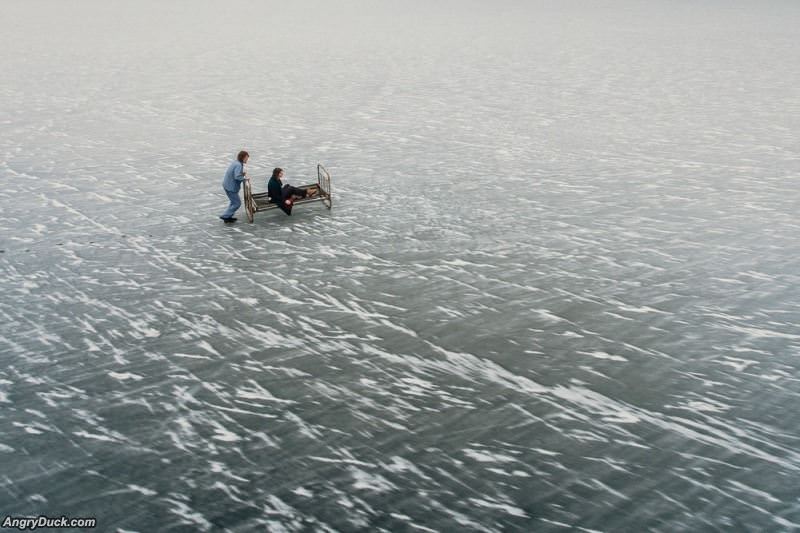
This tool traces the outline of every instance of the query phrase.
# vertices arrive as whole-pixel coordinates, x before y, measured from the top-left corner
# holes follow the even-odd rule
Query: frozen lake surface
[[[101,531],[562,531],[778,531],[800,529],[800,270],[800,46],[798,2],[472,2],[401,3],[75,2],[5,0],[0,21],[0,507],[6,514],[97,516]],[[283,166],[294,185],[306,181],[323,161],[333,174],[335,207],[301,206],[291,218],[274,210],[228,227],[216,218],[226,206],[220,179],[231,158],[243,147],[251,152],[249,170],[259,191],[272,167]]]

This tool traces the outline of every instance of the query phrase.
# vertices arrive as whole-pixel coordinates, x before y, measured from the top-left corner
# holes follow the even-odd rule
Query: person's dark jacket
[[[275,177],[271,177],[268,183],[267,190],[271,202],[277,204],[287,215],[291,215],[292,205],[291,201],[287,204],[283,197],[283,188],[280,180]]]

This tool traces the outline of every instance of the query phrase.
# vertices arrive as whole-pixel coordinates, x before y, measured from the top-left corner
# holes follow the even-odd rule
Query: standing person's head
[[[248,159],[249,159],[249,153],[243,150],[238,153],[237,158],[238,161],[243,164],[246,164]]]
[[[272,179],[273,178],[280,180],[282,178],[283,174],[283,169],[281,168],[274,168],[272,175]]]

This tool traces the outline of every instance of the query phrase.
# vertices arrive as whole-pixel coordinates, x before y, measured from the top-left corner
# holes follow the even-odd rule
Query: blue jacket
[[[225,173],[223,180],[223,188],[227,191],[237,193],[239,192],[241,186],[241,182],[245,179],[243,165],[242,163],[237,160],[231,163]]]

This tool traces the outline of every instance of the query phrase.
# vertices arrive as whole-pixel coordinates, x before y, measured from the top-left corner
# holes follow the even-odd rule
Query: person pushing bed
[[[238,219],[233,216],[241,205],[241,200],[239,196],[239,192],[242,181],[249,180],[247,172],[243,169],[249,158],[249,153],[243,150],[239,152],[235,161],[231,162],[224,175],[223,182],[223,188],[230,202],[229,206],[220,217],[226,223],[233,223]]]

